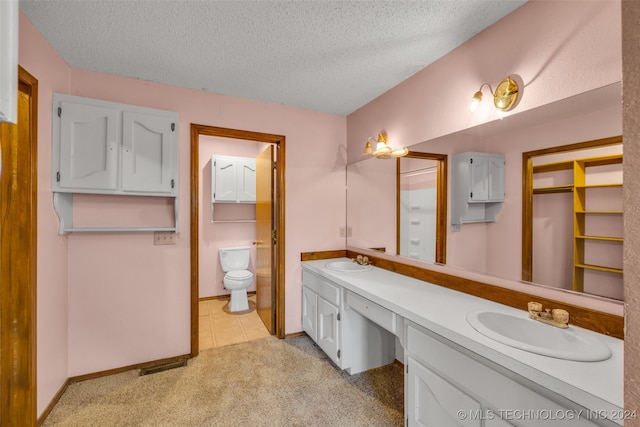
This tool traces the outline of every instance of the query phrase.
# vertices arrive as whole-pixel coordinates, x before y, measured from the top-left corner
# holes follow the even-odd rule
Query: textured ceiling
[[[525,0],[367,1],[216,1],[20,0],[20,9],[71,67],[325,112],[347,115],[433,62],[523,4]]]

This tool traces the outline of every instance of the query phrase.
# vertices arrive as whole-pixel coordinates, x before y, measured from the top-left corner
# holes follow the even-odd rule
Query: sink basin
[[[595,336],[587,332],[571,326],[565,330],[528,318],[528,313],[519,314],[496,310],[485,310],[469,312],[467,318],[468,323],[477,331],[487,337],[506,345],[533,353],[556,358],[575,361],[601,361],[611,358],[611,350]]]
[[[354,262],[348,261],[334,261],[326,264],[327,268],[335,271],[346,272],[361,272],[371,270],[371,265],[361,265]]]

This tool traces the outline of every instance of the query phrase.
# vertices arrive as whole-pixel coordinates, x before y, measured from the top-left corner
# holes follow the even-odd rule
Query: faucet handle
[[[528,311],[532,311],[541,312],[542,310],[542,304],[538,302],[529,302],[528,305]]]
[[[554,321],[561,324],[566,325],[568,325],[569,319],[569,314],[566,310],[562,309],[553,309],[552,312],[552,316]]]

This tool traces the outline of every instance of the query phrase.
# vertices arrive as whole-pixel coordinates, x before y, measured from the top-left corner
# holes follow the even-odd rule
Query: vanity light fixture
[[[472,112],[475,111],[478,105],[482,100],[482,90],[484,86],[487,86],[493,94],[494,100],[494,106],[501,111],[508,111],[514,107],[519,95],[519,88],[516,82],[510,78],[509,76],[499,83],[494,93],[489,83],[483,83],[477,92],[473,95],[473,99],[470,108]]]
[[[377,142],[372,136],[368,139],[366,144],[364,154],[370,155],[374,155],[377,159],[386,159],[393,158],[402,157],[407,155],[409,151],[406,147],[399,149],[394,149],[389,146],[387,133],[385,131],[381,131],[378,135]],[[376,145],[375,152],[372,144]]]

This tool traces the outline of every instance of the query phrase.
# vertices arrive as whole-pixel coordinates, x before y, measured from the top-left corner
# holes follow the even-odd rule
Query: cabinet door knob
[[[254,245],[260,245],[264,242],[261,240],[256,240],[258,241],[254,241],[253,244]]]

